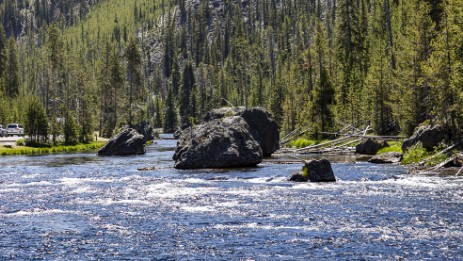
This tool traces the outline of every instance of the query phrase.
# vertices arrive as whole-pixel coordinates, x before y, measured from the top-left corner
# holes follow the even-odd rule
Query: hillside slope
[[[461,70],[463,26],[461,22],[463,2],[454,0],[439,1],[397,0],[282,0],[276,1],[234,0],[175,0],[35,1],[1,1],[0,15],[4,24],[0,39],[0,122],[18,121],[27,123],[32,117],[28,105],[43,111],[49,127],[46,132],[85,141],[94,128],[107,137],[121,125],[147,122],[170,131],[182,125],[188,125],[192,118],[198,123],[209,109],[222,106],[262,106],[273,112],[284,133],[299,128],[310,129],[310,135],[320,139],[324,132],[335,132],[347,125],[363,128],[370,125],[377,134],[398,133],[410,134],[422,122],[438,123],[447,127],[455,139],[460,136],[463,124],[462,91],[463,74]]]

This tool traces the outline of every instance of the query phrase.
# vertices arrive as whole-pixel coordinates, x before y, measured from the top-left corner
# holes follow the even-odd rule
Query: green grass
[[[0,147],[0,156],[19,155],[35,155],[55,153],[70,152],[78,152],[91,151],[95,151],[103,146],[107,142],[103,141],[97,141],[87,144],[80,144],[72,146],[68,146],[62,145],[47,147],[37,147],[19,146],[11,148]]]
[[[391,146],[389,146],[381,149],[376,153],[379,154],[390,152],[394,152],[403,153],[402,148],[402,142],[396,141],[390,141],[387,143]]]
[[[297,138],[299,139],[290,142],[289,145],[290,147],[295,148],[303,148],[309,146],[314,145],[318,143],[318,141],[314,140],[310,140],[303,138]]]

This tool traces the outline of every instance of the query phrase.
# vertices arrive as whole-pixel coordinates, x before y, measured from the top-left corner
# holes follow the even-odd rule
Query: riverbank
[[[10,147],[0,146],[0,156],[19,155],[37,155],[54,153],[71,152],[78,152],[95,151],[102,147],[107,141],[95,141],[88,144],[81,144],[69,146],[67,145],[61,145],[46,147],[39,147],[19,146],[13,145]]]

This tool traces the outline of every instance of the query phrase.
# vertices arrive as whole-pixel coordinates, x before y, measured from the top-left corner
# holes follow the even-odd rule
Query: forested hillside
[[[262,106],[273,112],[284,132],[311,127],[311,134],[318,139],[323,131],[336,131],[347,125],[363,128],[369,125],[379,134],[409,134],[422,122],[443,124],[455,139],[460,137],[463,123],[463,2],[458,0],[221,0],[161,0],[39,1],[39,0],[0,1],[0,14],[3,22],[0,26],[0,123],[16,121],[26,124],[31,135],[38,139],[47,134],[64,134],[67,143],[84,142],[90,140],[95,129],[105,136],[110,136],[114,129],[125,124],[135,124],[145,121],[169,131],[199,121],[209,109],[222,106]]]

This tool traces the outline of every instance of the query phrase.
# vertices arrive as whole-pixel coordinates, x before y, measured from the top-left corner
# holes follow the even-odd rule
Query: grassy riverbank
[[[81,144],[70,146],[63,145],[49,146],[40,147],[18,146],[13,146],[12,148],[0,147],[0,156],[17,155],[34,155],[55,153],[68,152],[80,152],[95,151],[102,147],[107,141],[96,141],[88,144]]]

